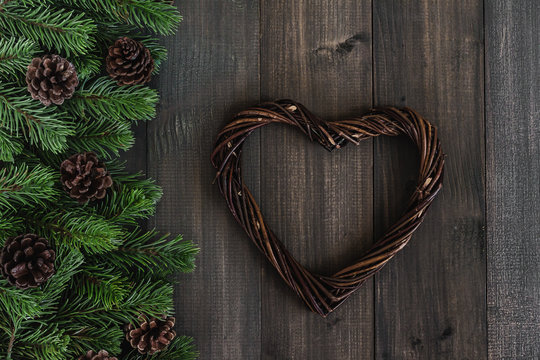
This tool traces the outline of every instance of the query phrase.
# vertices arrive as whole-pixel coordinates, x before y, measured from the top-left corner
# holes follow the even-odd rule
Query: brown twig
[[[7,353],[7,360],[10,360],[13,349],[14,344],[15,342],[15,338],[16,330],[13,326],[12,331],[12,333],[8,344]]]
[[[233,215],[257,247],[267,258],[287,284],[295,291],[311,310],[324,317],[334,310],[367,280],[377,272],[408,243],[412,235],[422,222],[427,210],[442,187],[444,158],[436,128],[410,108],[399,109],[391,107],[376,108],[359,117],[347,120],[327,122],[313,114],[301,104],[291,100],[279,100],[254,107],[241,112],[219,133],[211,158],[212,164],[218,171],[215,179]],[[419,178],[416,188],[402,217],[355,262],[330,276],[314,274],[298,263],[268,227],[257,204],[243,180],[241,170],[241,155],[244,142],[253,131],[272,123],[279,123],[296,127],[312,140],[317,142],[329,151],[341,148],[349,142],[357,145],[361,140],[382,135],[390,136],[405,135],[414,143],[420,154]]]

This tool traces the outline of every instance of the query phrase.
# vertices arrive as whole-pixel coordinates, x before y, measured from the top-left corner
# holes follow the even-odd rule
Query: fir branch
[[[49,51],[55,49],[65,53],[67,56],[87,54],[94,44],[94,40],[92,36],[96,32],[96,27],[92,20],[85,18],[84,12],[77,14],[72,11],[67,11],[64,9],[55,10],[49,6],[36,4],[35,2],[31,5],[27,5],[17,1],[5,2],[0,13],[0,29],[15,37],[23,36],[43,45]]]
[[[125,300],[122,306],[125,312],[126,311],[132,314],[130,321],[134,321],[136,316],[143,314],[153,317],[159,317],[163,315],[170,315],[173,311],[173,287],[169,282],[155,279],[147,276],[144,278],[137,278],[136,286],[134,287],[129,295]]]
[[[89,53],[83,56],[78,56],[70,57],[70,62],[75,66],[79,80],[82,81],[90,78],[96,75],[100,72],[102,66],[103,60],[98,54]]]
[[[109,219],[120,223],[130,225],[136,225],[138,219],[147,218],[155,213],[155,207],[162,194],[161,189],[151,181],[146,179],[140,179],[139,181],[127,182],[122,182],[122,178],[115,178],[112,190],[109,196],[96,206],[96,212]]]
[[[25,291],[18,289],[9,283],[4,279],[0,279],[0,307],[2,311],[13,319],[16,318],[28,319],[37,316],[43,310],[39,303],[40,301],[41,295],[35,291]]]
[[[48,314],[52,314],[57,310],[62,294],[66,289],[75,275],[79,273],[84,262],[84,258],[80,251],[76,249],[70,249],[66,247],[56,246],[57,258],[55,262],[56,274],[50,279],[49,279],[43,287],[43,295],[40,304],[42,308],[42,315]]]
[[[145,233],[134,232],[125,239],[122,245],[115,250],[99,258],[105,262],[120,268],[126,273],[132,273],[134,269],[141,268],[156,277],[163,277],[174,272],[191,272],[195,267],[195,256],[199,250],[192,242],[184,241],[181,236],[177,236],[171,239],[166,235],[156,239],[157,234],[155,230],[144,232]]]
[[[153,355],[142,355],[138,353],[135,349],[130,351],[126,359],[135,360],[195,360],[199,355],[194,346],[192,337],[182,336],[177,336],[166,349]]]
[[[103,77],[93,81],[86,81],[81,83],[72,100],[66,104],[66,108],[71,113],[79,117],[84,118],[92,116],[97,118],[104,117],[108,117],[116,121],[133,120],[148,120],[154,117],[156,112],[155,107],[159,99],[157,91],[145,86],[119,86],[111,79],[107,77]]]
[[[42,323],[28,322],[21,328],[17,334],[13,351],[14,359],[27,359],[54,360],[63,359],[58,355],[66,352],[69,341],[69,337],[64,334],[64,330],[60,328],[57,324],[51,323]]]
[[[30,142],[31,145],[39,146],[44,150],[54,153],[58,153],[66,148],[67,137],[73,134],[73,124],[67,121],[67,114],[57,109],[56,106],[45,107],[38,101],[32,99],[29,95],[26,89],[21,88],[12,83],[4,83],[0,82],[0,126],[4,129],[4,133],[8,132],[15,137],[21,137]]]
[[[135,140],[129,123],[121,121],[117,121],[106,118],[98,118],[100,119],[91,118],[86,121],[82,120],[77,124],[74,136],[68,138],[68,147],[75,152],[84,152],[90,149],[98,154],[99,158],[106,159],[111,157],[111,153],[117,156],[119,155],[119,150],[127,150],[133,146]]]
[[[133,36],[133,38],[143,43],[149,50],[154,61],[154,68],[153,75],[158,74],[162,63],[167,59],[167,49],[163,46],[159,44],[158,40],[152,37],[148,36]]]
[[[29,225],[35,232],[47,237],[57,245],[62,245],[67,246],[73,249],[78,249],[87,254],[93,254],[104,253],[116,249],[120,243],[124,235],[123,230],[119,224],[109,221],[103,217],[94,213],[89,206],[81,208],[70,208],[63,210],[52,210],[46,213],[36,213],[34,216],[26,218]]]
[[[113,322],[124,324],[131,322],[136,322],[140,314],[156,317],[172,313],[173,307],[173,287],[169,282],[144,276],[131,279],[129,294],[125,298],[118,306],[109,307],[99,306],[94,306],[93,301],[83,294],[71,293],[69,297],[65,299],[62,305],[55,316],[56,321],[64,322],[75,319],[83,319],[90,320],[105,326]]]
[[[164,35],[169,35],[175,32],[182,18],[175,7],[166,1],[158,0],[131,0],[127,1],[123,0],[60,0],[64,3],[83,8],[89,12],[97,22],[111,23],[118,22],[129,25],[133,25],[142,28],[149,28],[155,32]]]
[[[118,274],[112,269],[95,266],[87,265],[79,278],[74,279],[71,288],[76,289],[77,296],[86,297],[91,301],[93,307],[103,308],[108,310],[120,307],[125,298],[127,297],[132,287],[130,281],[121,274]]]
[[[20,234],[24,231],[25,227],[25,220],[20,217],[16,217],[13,212],[14,211],[6,211],[0,212],[0,217],[3,221],[0,221],[0,239],[4,239],[8,237],[16,236]]]
[[[51,169],[40,165],[30,168],[26,164],[22,163],[18,166],[12,165],[6,165],[0,169],[0,210],[16,209],[25,206],[33,205],[46,206],[47,202],[53,201],[58,197],[59,193],[53,186],[59,175]]]
[[[31,40],[22,38],[8,37],[10,38],[0,39],[0,77],[6,79],[15,80],[22,77],[21,74],[25,74],[28,66],[39,51],[37,44]]]
[[[4,129],[0,128],[0,161],[6,161],[10,162],[14,161],[15,156],[20,154],[23,149],[23,144],[15,138],[8,134]]]
[[[70,342],[67,355],[72,359],[78,359],[79,356],[84,354],[90,349],[106,349],[112,355],[120,353],[121,344],[125,336],[121,327],[116,324],[110,323],[105,326],[87,320],[83,319],[75,319],[63,325],[65,332],[70,337]]]
[[[166,50],[153,38],[140,33],[137,28],[148,27],[159,33],[171,33],[181,19],[173,6],[163,0],[32,0],[0,1],[0,78],[14,82],[0,82],[0,161],[17,161],[17,166],[0,163],[0,239],[32,230],[49,239],[57,253],[56,274],[39,288],[21,291],[0,279],[0,359],[6,355],[13,360],[39,359],[52,360],[74,359],[91,349],[105,348],[115,355],[120,353],[124,324],[136,321],[140,314],[159,316],[173,312],[173,288],[166,276],[176,270],[191,271],[197,247],[179,237],[157,236],[155,231],[139,232],[137,221],[152,215],[162,191],[151,181],[125,172],[120,161],[107,161],[115,185],[103,200],[81,206],[61,192],[56,169],[61,161],[74,152],[94,150],[107,159],[133,144],[133,135],[129,128],[131,120],[147,120],[154,117],[159,94],[145,86],[119,87],[109,78],[92,79],[103,69],[102,51],[120,36],[127,35],[144,43],[154,58],[157,72],[160,64],[166,57]],[[76,66],[81,83],[75,96],[61,107],[45,107],[30,97],[25,88],[15,83],[22,80],[28,63],[43,50],[66,56]],[[130,359],[190,360],[196,358],[190,338],[179,337],[165,350],[151,357],[134,354]]]

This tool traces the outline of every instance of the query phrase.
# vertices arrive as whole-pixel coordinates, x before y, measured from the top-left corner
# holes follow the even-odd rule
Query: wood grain
[[[278,126],[263,129],[261,140],[261,207],[270,226],[296,257],[311,270],[330,274],[356,259],[372,242],[372,149],[370,140],[357,147],[350,146],[330,154],[293,129]],[[261,0],[261,99],[292,98],[303,103],[316,114],[334,119],[360,112],[371,105],[371,1],[355,1],[309,0],[289,1]],[[325,320],[307,310],[299,298],[284,284],[271,266],[264,263],[262,283],[262,359],[367,359],[373,357],[373,344],[372,281],[368,283]]]
[[[259,10],[258,1],[240,1],[187,0],[179,2],[179,8],[185,19],[175,37],[168,37],[163,40],[169,51],[169,59],[161,70],[159,90],[162,96],[159,118],[148,124],[148,153],[150,175],[163,187],[164,195],[158,209],[156,226],[161,230],[184,234],[185,238],[192,239],[202,248],[194,274],[178,276],[179,284],[176,289],[177,329],[179,333],[193,336],[201,354],[200,359],[257,359],[260,353],[260,257],[252,245],[245,240],[221,198],[217,187],[212,184],[215,173],[209,160],[215,134],[233,114],[259,100],[259,77],[258,56],[259,52],[258,23]],[[253,164],[252,176],[258,177],[258,146],[247,155]]]
[[[443,147],[447,155],[445,182],[442,192],[408,246],[381,271],[375,281],[376,359],[486,359],[486,325],[484,179],[483,69],[483,16],[482,1],[423,1],[398,2],[391,0],[374,1],[374,93],[376,105],[409,105],[438,127]],[[374,164],[375,230],[378,235],[398,217],[404,202],[410,192],[417,159],[415,152],[402,142],[386,139],[375,142]]]
[[[488,288],[488,334],[490,359],[540,359],[540,124],[540,2],[534,0],[515,2],[488,0],[486,4],[486,117],[487,140]]]
[[[540,357],[540,110],[540,2],[533,0],[514,2],[499,0],[436,1],[352,0],[183,0],[178,3],[184,19],[177,36],[163,39],[170,53],[157,82],[162,98],[158,119],[137,129],[137,148],[125,155],[132,171],[146,168],[165,190],[153,226],[195,240],[202,249],[195,274],[178,276],[176,302],[179,333],[195,336],[202,359],[344,359],[536,359]],[[288,97],[298,100],[320,115],[333,119],[356,114],[375,104],[413,107],[437,126],[447,155],[445,187],[408,247],[394,259],[372,280],[325,320],[309,312],[291,290],[287,288],[234,221],[212,180],[215,174],[209,160],[214,135],[238,111],[257,102]],[[330,154],[292,129],[276,127],[251,135],[244,152],[244,175],[271,227],[297,258],[314,271],[330,273],[354,259],[398,217],[413,187],[417,159],[413,146],[402,139],[377,139]]]

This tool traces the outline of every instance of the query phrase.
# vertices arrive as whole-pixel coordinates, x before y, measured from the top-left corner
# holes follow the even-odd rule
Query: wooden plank
[[[293,129],[278,127],[263,129],[261,140],[261,207],[271,228],[301,262],[313,271],[330,274],[353,262],[372,242],[372,142],[367,141],[358,147],[350,146],[330,154]],[[371,1],[303,0],[291,1],[261,0],[261,92],[263,100],[291,98],[303,103],[315,113],[333,119],[358,113],[371,105]],[[286,286],[268,262],[263,267],[262,302],[262,359],[368,359],[373,357],[373,287],[370,281],[335,312],[324,319],[309,311],[293,291]]]
[[[540,359],[540,131],[540,2],[533,0],[515,2],[488,0],[486,5],[486,103],[487,157],[487,196],[488,288],[488,346],[490,359]]]
[[[257,0],[214,1],[210,0],[183,0],[178,3],[184,20],[176,36],[163,39],[169,51],[169,58],[161,72],[159,89],[162,96],[159,118],[148,125],[149,169],[152,176],[163,186],[164,196],[158,208],[156,225],[160,230],[184,234],[185,238],[194,240],[201,248],[195,273],[178,276],[179,284],[176,289],[176,301],[178,333],[193,336],[201,353],[200,359],[257,359],[260,353],[260,258],[255,248],[249,243],[229,212],[216,185],[211,184],[216,173],[209,161],[214,139],[219,129],[227,123],[234,113],[259,100],[259,71],[258,62],[259,46],[258,27],[259,5]],[[251,176],[259,178],[258,145],[256,141],[246,158],[250,163]]]
[[[409,106],[417,110],[436,125],[447,157],[444,188],[409,245],[380,272],[376,279],[376,322],[376,359],[486,359],[486,284],[484,192],[483,51],[483,8],[481,0],[457,1],[407,1],[382,0],[374,2],[374,75],[375,103],[380,105]],[[374,191],[375,195],[375,231],[378,236],[398,218],[407,198],[414,189],[417,157],[413,148],[396,139],[378,139],[375,143]]]

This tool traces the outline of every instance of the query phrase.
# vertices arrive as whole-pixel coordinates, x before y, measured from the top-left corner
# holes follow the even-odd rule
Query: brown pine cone
[[[68,192],[71,198],[78,200],[80,204],[97,199],[101,199],[105,197],[107,189],[112,186],[112,179],[103,162],[98,159],[96,154],[92,152],[84,152],[86,153],[76,154],[61,163],[60,167],[61,175],[61,181],[66,192]]]
[[[34,58],[28,68],[26,79],[27,87],[33,99],[41,101],[46,107],[53,103],[57,105],[62,105],[65,99],[70,99],[79,83],[77,73],[73,64],[58,55],[46,55],[41,58]]]
[[[149,82],[154,68],[154,61],[148,49],[140,42],[127,37],[123,37],[116,40],[114,44],[109,47],[108,54],[106,61],[106,67],[110,77],[116,80],[119,85],[127,85],[144,84]]]
[[[86,354],[79,357],[78,360],[119,360],[115,357],[110,356],[108,352],[104,350],[100,350],[97,354],[95,351],[91,350],[86,353]]]
[[[54,262],[56,257],[55,251],[50,248],[47,240],[35,234],[26,234],[8,238],[4,247],[1,252],[0,257],[1,273],[7,279],[9,283],[21,289],[34,288],[42,284],[55,274]]]
[[[173,329],[175,322],[175,317],[164,317],[161,319],[154,318],[148,319],[142,316],[140,326],[136,327],[132,324],[126,325],[126,338],[132,347],[138,350],[139,353],[151,355],[166,348],[175,337],[176,333]]]

